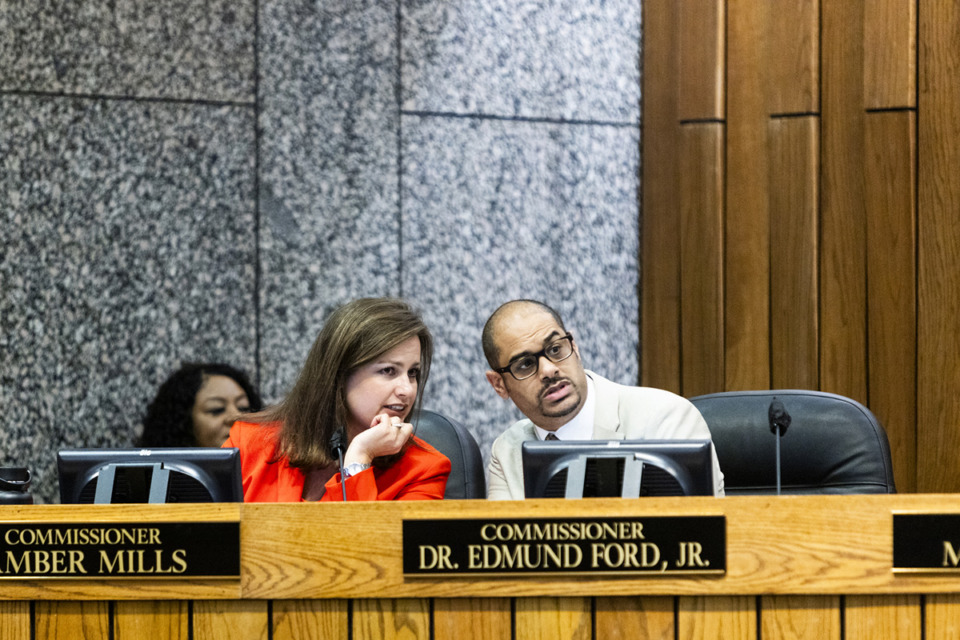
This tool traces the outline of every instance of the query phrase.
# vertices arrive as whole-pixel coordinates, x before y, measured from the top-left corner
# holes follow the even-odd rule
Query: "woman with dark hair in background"
[[[414,437],[410,416],[419,410],[433,352],[432,338],[420,315],[403,301],[387,298],[371,298],[352,301],[333,311],[312,347],[294,387],[280,405],[235,423],[224,446],[240,448],[245,502],[271,502],[442,499],[450,469],[450,461],[424,441]],[[342,474],[335,443],[340,442],[344,451]]]
[[[191,446],[220,447],[227,438],[233,422],[243,413],[262,410],[261,398],[245,374],[232,366],[218,363],[187,363],[171,375],[160,387],[155,398],[148,407],[142,434],[136,445],[142,447],[182,447]]]

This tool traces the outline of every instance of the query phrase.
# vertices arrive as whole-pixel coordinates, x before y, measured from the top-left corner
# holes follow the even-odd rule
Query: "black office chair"
[[[451,469],[445,492],[445,499],[469,499],[486,497],[484,466],[478,444],[470,432],[457,423],[435,412],[423,409],[415,423],[415,435],[427,442],[450,459]]]
[[[862,404],[844,396],[811,390],[766,390],[716,393],[694,397],[691,401],[702,414],[710,430],[724,477],[726,495],[776,494],[776,436],[771,427],[771,413],[776,414],[776,400],[789,417],[789,424],[780,439],[781,476],[781,494],[821,494],[896,493],[888,441],[885,431],[873,414]]]

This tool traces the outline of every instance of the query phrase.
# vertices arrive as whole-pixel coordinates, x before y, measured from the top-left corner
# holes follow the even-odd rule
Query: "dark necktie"
[[[555,434],[551,433],[550,433],[546,435],[544,439],[547,441],[558,441],[559,439]]]

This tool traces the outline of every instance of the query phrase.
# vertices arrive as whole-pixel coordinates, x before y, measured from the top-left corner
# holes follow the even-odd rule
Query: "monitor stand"
[[[583,454],[571,461],[567,467],[565,494],[565,499],[579,499],[583,497],[588,460],[597,465],[610,465],[623,461],[623,476],[620,489],[620,498],[637,498],[640,494],[641,481],[644,462],[636,456],[625,456],[621,458],[612,458],[608,456],[598,457]]]
[[[99,471],[94,500],[94,504],[114,504],[118,476],[128,483],[130,488],[129,494],[125,496],[122,502],[129,503],[139,503],[162,504],[166,502],[170,475],[170,470],[163,467],[162,463],[114,463],[107,465]]]

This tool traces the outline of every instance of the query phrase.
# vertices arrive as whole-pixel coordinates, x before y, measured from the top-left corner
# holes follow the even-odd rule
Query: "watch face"
[[[361,472],[366,469],[370,467],[370,465],[362,464],[364,463],[354,462],[344,467],[343,471],[344,477],[349,477]]]

